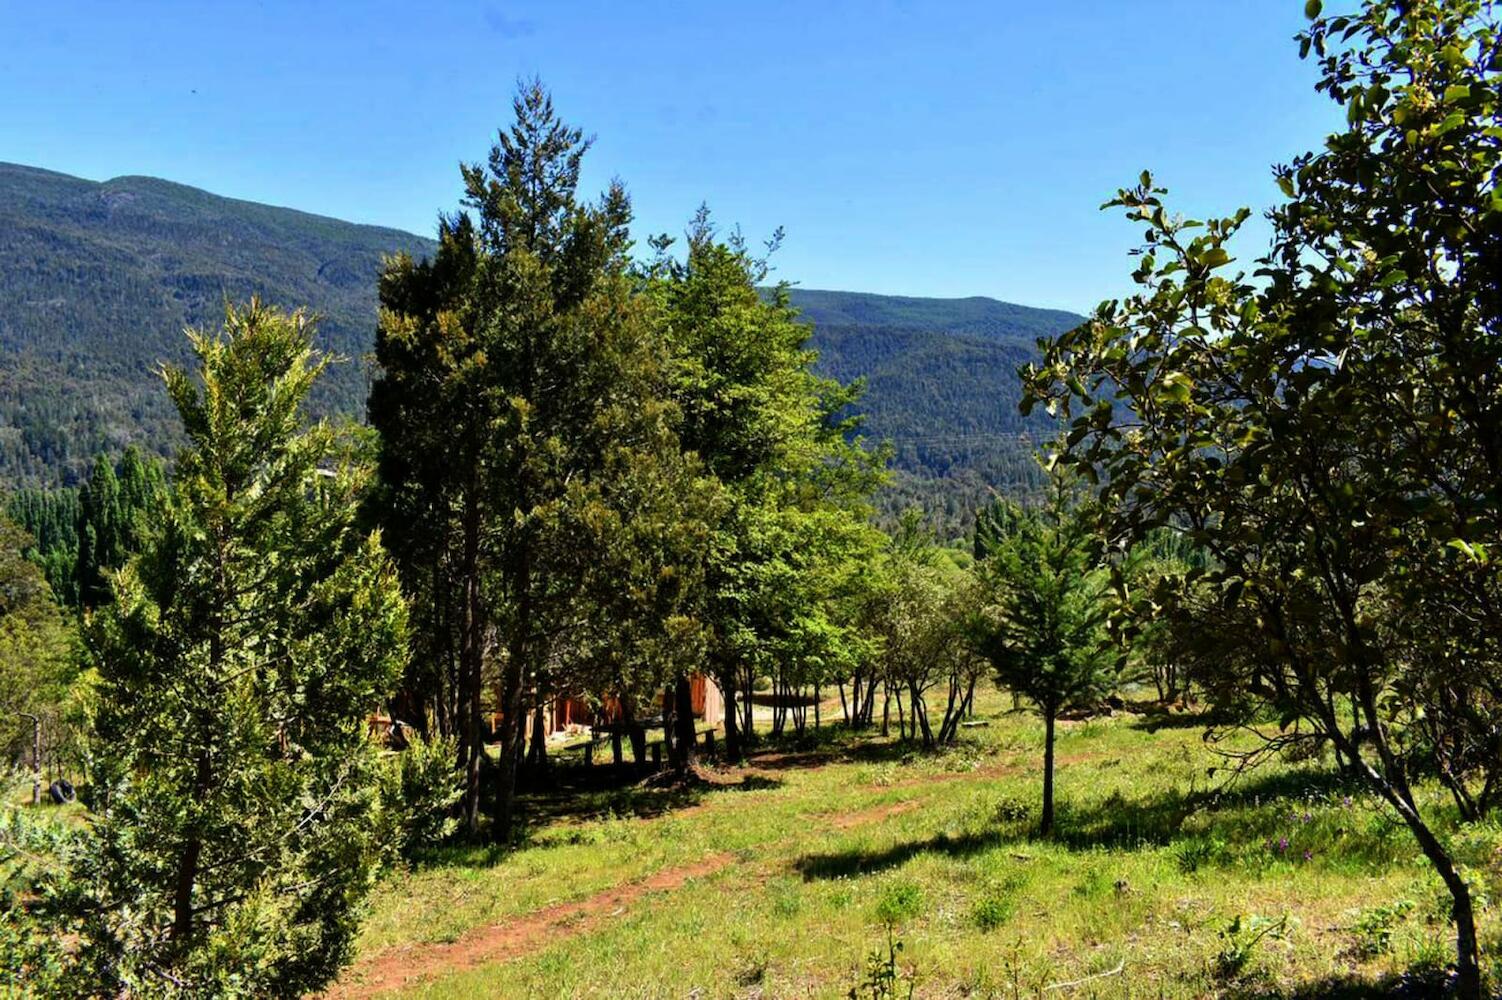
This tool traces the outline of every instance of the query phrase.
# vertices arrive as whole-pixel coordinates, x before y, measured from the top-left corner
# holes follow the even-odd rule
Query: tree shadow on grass
[[[1230,846],[1225,856],[1235,858],[1239,850],[1255,848],[1268,833],[1263,827],[1284,822],[1286,818],[1264,810],[1260,821],[1249,824],[1242,808],[1280,804],[1301,812],[1305,801],[1329,800],[1354,786],[1338,773],[1312,770],[1296,770],[1257,775],[1231,786],[1188,792],[1173,790],[1131,798],[1117,793],[1102,801],[1075,803],[1066,798],[1056,804],[1056,823],[1051,842],[1072,851],[1133,850],[1145,847],[1169,847],[1185,842],[1209,839]],[[923,853],[963,857],[1009,844],[1024,843],[1032,837],[1033,818],[998,819],[990,828],[957,835],[945,834],[874,849],[864,848],[802,856],[793,866],[807,880],[866,874],[896,867]],[[1384,853],[1355,834],[1341,849],[1352,858],[1370,851],[1372,858],[1381,859]],[[1202,829],[1185,832],[1186,821],[1195,816],[1208,817]]]
[[[943,833],[921,840],[909,841],[874,850],[859,849],[804,855],[795,861],[793,867],[807,881],[833,879],[868,874],[898,867],[917,856],[930,853],[962,858],[993,849],[1015,839],[1007,830],[998,830],[951,835]]]
[[[1248,986],[1230,990],[1226,995],[1231,1000],[1435,1000],[1452,995],[1451,976],[1447,971],[1426,969],[1382,977],[1374,981],[1335,976],[1290,987]]]

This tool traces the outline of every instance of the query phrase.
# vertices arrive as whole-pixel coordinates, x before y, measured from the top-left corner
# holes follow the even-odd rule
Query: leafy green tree
[[[486,650],[493,647],[499,721],[493,836],[504,841],[511,831],[525,712],[543,701],[547,687],[589,665],[643,664],[639,651],[654,630],[693,631],[674,608],[691,589],[704,541],[691,508],[703,498],[673,432],[676,410],[663,397],[666,359],[647,309],[629,276],[629,202],[618,184],[592,204],[578,198],[579,169],[588,145],[580,131],[560,121],[545,90],[536,82],[523,86],[514,103],[515,121],[498,139],[486,164],[464,166],[464,210],[442,224],[439,253],[430,264],[397,259],[382,280],[383,314],[377,354],[383,370],[371,400],[371,418],[383,435],[383,476],[396,518],[432,515],[427,525],[402,537],[404,568],[451,564],[434,588],[460,591],[431,601],[430,621],[457,621],[467,771],[466,820],[476,830],[483,750],[481,718]],[[601,651],[610,638],[608,624],[631,632],[638,645],[624,659]]]
[[[1356,13],[1315,20],[1300,45],[1320,59],[1320,88],[1346,109],[1347,128],[1275,173],[1287,200],[1271,212],[1275,238],[1254,285],[1232,269],[1229,241],[1248,213],[1197,224],[1169,215],[1149,175],[1114,201],[1148,231],[1134,297],[1102,306],[1088,324],[1053,341],[1031,379],[1033,393],[1073,419],[1063,463],[1099,478],[1100,525],[1112,547],[1122,550],[1161,528],[1181,532],[1210,557],[1207,567],[1167,581],[1138,605],[1203,641],[1199,657],[1220,692],[1235,692],[1237,705],[1275,709],[1282,719],[1265,746],[1324,741],[1400,816],[1453,897],[1459,995],[1474,999],[1483,993],[1472,894],[1453,849],[1435,827],[1433,805],[1415,792],[1416,762],[1430,759],[1464,819],[1493,809],[1502,769],[1497,740],[1502,711],[1496,684],[1502,662],[1502,582],[1494,563],[1502,545],[1502,342],[1495,333],[1502,311],[1495,265],[1502,213],[1496,181],[1502,162],[1498,21],[1490,3],[1370,0]]]
[[[863,644],[854,616],[862,566],[877,550],[879,536],[868,524],[870,494],[881,480],[881,458],[853,439],[854,424],[845,411],[862,389],[814,375],[809,326],[798,322],[785,286],[766,296],[758,289],[769,273],[765,261],[753,256],[740,238],[720,239],[702,207],[689,229],[682,259],[671,256],[672,239],[658,236],[647,285],[671,358],[670,396],[682,413],[678,433],[684,450],[697,456],[723,492],[695,612],[705,625],[708,669],[726,698],[726,753],[738,760],[752,735],[749,694],[755,677],[764,672],[797,685],[835,682],[858,657]],[[687,676],[676,679],[680,720],[686,717]]]
[[[86,685],[77,664],[74,633],[56,603],[40,568],[25,556],[34,546],[30,536],[0,515],[0,752],[7,762],[30,760],[33,749],[33,718],[42,726],[43,753],[74,755],[80,722],[79,709]]]
[[[1098,547],[1088,525],[1071,503],[1066,489],[1056,482],[1049,505],[1034,511],[1015,506],[997,521],[1010,527],[993,541],[980,566],[983,608],[971,619],[970,634],[974,649],[991,663],[998,684],[1030,698],[1046,723],[1041,834],[1051,834],[1054,824],[1054,752],[1056,719],[1065,708],[1098,700],[1113,689],[1118,679],[1118,655],[1107,631],[1109,575],[1096,559]]]
[[[986,663],[967,641],[969,626],[980,596],[975,575],[949,557],[920,526],[922,512],[915,508],[905,513],[881,564],[880,583],[872,588],[875,609],[868,626],[881,645],[875,657],[888,690],[900,696],[905,692],[912,721],[910,730],[903,722],[904,737],[921,739],[925,748],[952,742],[958,734],[959,724],[973,702],[974,687]],[[946,686],[946,699],[937,726],[931,721],[927,694],[941,683]]]
[[[222,332],[189,334],[200,370],[166,369],[165,381],[190,443],[177,459],[176,488],[139,555],[113,577],[112,601],[93,615],[88,652],[101,677],[94,779],[97,816],[74,874],[73,902],[59,889],[57,933],[78,935],[69,978],[86,992],[182,996],[298,996],[327,984],[350,955],[358,908],[377,866],[400,840],[392,824],[396,809],[364,719],[400,675],[404,651],[405,606],[378,536],[361,531],[356,514],[370,474],[349,460],[336,432],[320,422],[307,427],[303,403],[329,359],[311,348],[311,323],[253,302],[228,311]]]

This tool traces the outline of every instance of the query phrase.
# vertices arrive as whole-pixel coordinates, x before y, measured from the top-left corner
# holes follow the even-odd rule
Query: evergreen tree
[[[1056,483],[1048,506],[1030,511],[1015,505],[992,521],[1006,529],[991,543],[980,566],[984,605],[972,620],[971,639],[977,652],[991,663],[998,684],[1031,699],[1044,719],[1045,729],[1041,834],[1051,834],[1054,823],[1054,752],[1056,720],[1063,709],[1100,698],[1114,687],[1118,672],[1117,655],[1107,632],[1109,576],[1094,559],[1095,539],[1071,503],[1065,489]]]
[[[144,460],[136,449],[128,447],[117,466],[103,455],[97,457],[90,477],[79,491],[75,593],[81,606],[93,607],[109,599],[108,574],[124,565],[129,556],[139,551],[143,529],[142,516],[155,511],[166,491],[165,478],[160,465],[153,460]]]
[[[328,983],[350,954],[357,907],[394,836],[365,716],[385,695],[402,668],[405,609],[379,538],[360,531],[355,516],[368,474],[343,457],[338,436],[323,424],[305,425],[303,403],[328,360],[311,348],[311,325],[299,314],[284,314],[255,303],[228,312],[222,332],[189,334],[200,367],[196,377],[172,368],[164,376],[190,442],[177,461],[176,488],[141,553],[112,579],[112,601],[93,616],[87,646],[101,679],[95,776],[98,814],[75,872],[77,897],[55,932],[79,936],[68,979],[87,993],[183,996],[297,996]]]
[[[17,491],[7,499],[6,512],[15,523],[31,535],[33,542],[26,550],[27,557],[40,567],[56,599],[63,605],[74,606],[78,604],[77,581],[79,490],[70,486],[53,489],[31,488]]]
[[[630,205],[618,184],[592,205],[578,198],[579,166],[588,145],[579,131],[560,122],[541,84],[525,85],[514,102],[515,123],[501,134],[485,165],[464,166],[465,210],[441,223],[439,253],[431,263],[398,258],[384,275],[377,355],[383,370],[371,396],[371,420],[381,432],[388,518],[425,524],[401,530],[398,545],[411,590],[433,588],[420,605],[437,649],[456,636],[466,789],[464,813],[470,831],[478,829],[483,739],[482,711],[487,648],[494,636],[499,723],[493,836],[510,837],[525,713],[571,664],[610,662],[598,649],[611,638],[601,623],[634,630],[620,593],[624,588],[636,609],[652,609],[643,629],[686,624],[672,609],[692,588],[695,523],[676,498],[696,493],[695,477],[672,436],[673,407],[661,398],[663,357],[628,272]],[[646,586],[625,588],[605,570],[623,568]]]
[[[689,230],[684,258],[672,258],[670,239],[659,236],[648,283],[673,361],[672,396],[682,411],[682,448],[698,456],[723,490],[724,504],[716,521],[699,609],[708,636],[707,663],[726,700],[726,750],[736,759],[751,736],[749,696],[754,678],[763,671],[797,683],[833,681],[859,657],[861,640],[855,631],[853,595],[858,588],[858,567],[875,554],[878,536],[867,524],[869,495],[881,480],[881,459],[853,440],[854,424],[844,413],[862,390],[814,375],[809,326],[799,323],[783,286],[766,298],[757,288],[769,272],[738,239],[719,240],[703,208]],[[686,706],[687,676],[675,680],[680,706]]]

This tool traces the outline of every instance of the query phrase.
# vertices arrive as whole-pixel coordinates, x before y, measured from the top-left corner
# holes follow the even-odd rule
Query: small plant
[[[1076,895],[1088,898],[1095,898],[1103,895],[1112,887],[1113,882],[1103,868],[1098,865],[1092,865],[1085,870],[1083,880],[1073,889]]]
[[[1025,803],[1011,796],[1005,796],[997,802],[993,814],[994,821],[999,824],[1007,824],[1027,821],[1031,814],[1029,806]]]
[[[1364,959],[1392,953],[1394,934],[1398,926],[1417,906],[1412,900],[1402,899],[1389,904],[1360,910],[1351,928],[1356,937],[1354,952]]]
[[[911,882],[897,882],[887,886],[877,904],[876,915],[880,921],[890,926],[899,924],[918,915],[923,909],[923,894],[919,886]]]
[[[989,894],[977,902],[973,912],[973,918],[977,927],[984,932],[990,932],[1002,926],[1011,919],[1015,911],[1015,903],[1009,896],[1002,894]]]
[[[753,987],[761,985],[764,981],[769,967],[769,960],[765,952],[748,958],[745,963],[735,975],[736,982],[743,987]]]
[[[1252,915],[1245,917],[1238,915],[1217,935],[1223,944],[1215,959],[1215,975],[1221,979],[1232,979],[1241,975],[1254,957],[1258,946],[1265,938],[1282,939],[1291,929],[1293,921],[1285,914],[1275,918]]]
[[[1228,846],[1225,840],[1218,838],[1201,837],[1183,842],[1175,851],[1175,859],[1179,871],[1184,874],[1192,874],[1204,867],[1220,863],[1228,856]]]
[[[885,948],[878,947],[867,956],[864,977],[846,993],[849,1000],[912,1000],[915,992],[916,978],[912,968],[900,968],[897,958],[904,944],[896,938],[890,922],[886,929],[887,939]]]

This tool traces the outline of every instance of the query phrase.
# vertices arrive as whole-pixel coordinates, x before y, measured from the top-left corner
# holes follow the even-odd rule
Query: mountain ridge
[[[153,372],[159,363],[187,361],[183,327],[215,324],[226,300],[257,295],[280,306],[308,306],[320,316],[320,345],[354,361],[334,368],[313,402],[319,412],[363,415],[381,259],[389,253],[431,254],[435,241],[404,231],[216,194],[166,179],[133,174],[96,182],[39,167],[0,163],[0,485],[75,482],[96,454],[135,444],[163,454],[177,441],[174,418]],[[1044,424],[1018,414],[1016,367],[1034,355],[1034,341],[1080,322],[1080,317],[1062,310],[1034,308],[980,296],[937,298],[790,287],[791,301],[813,328],[820,371],[844,379],[866,377],[868,392],[860,407],[869,437],[892,440],[898,475],[929,483],[913,487],[915,497],[947,492],[958,513],[993,483],[1014,484],[1035,480],[1030,444]],[[969,499],[954,502],[955,484],[962,479]]]

